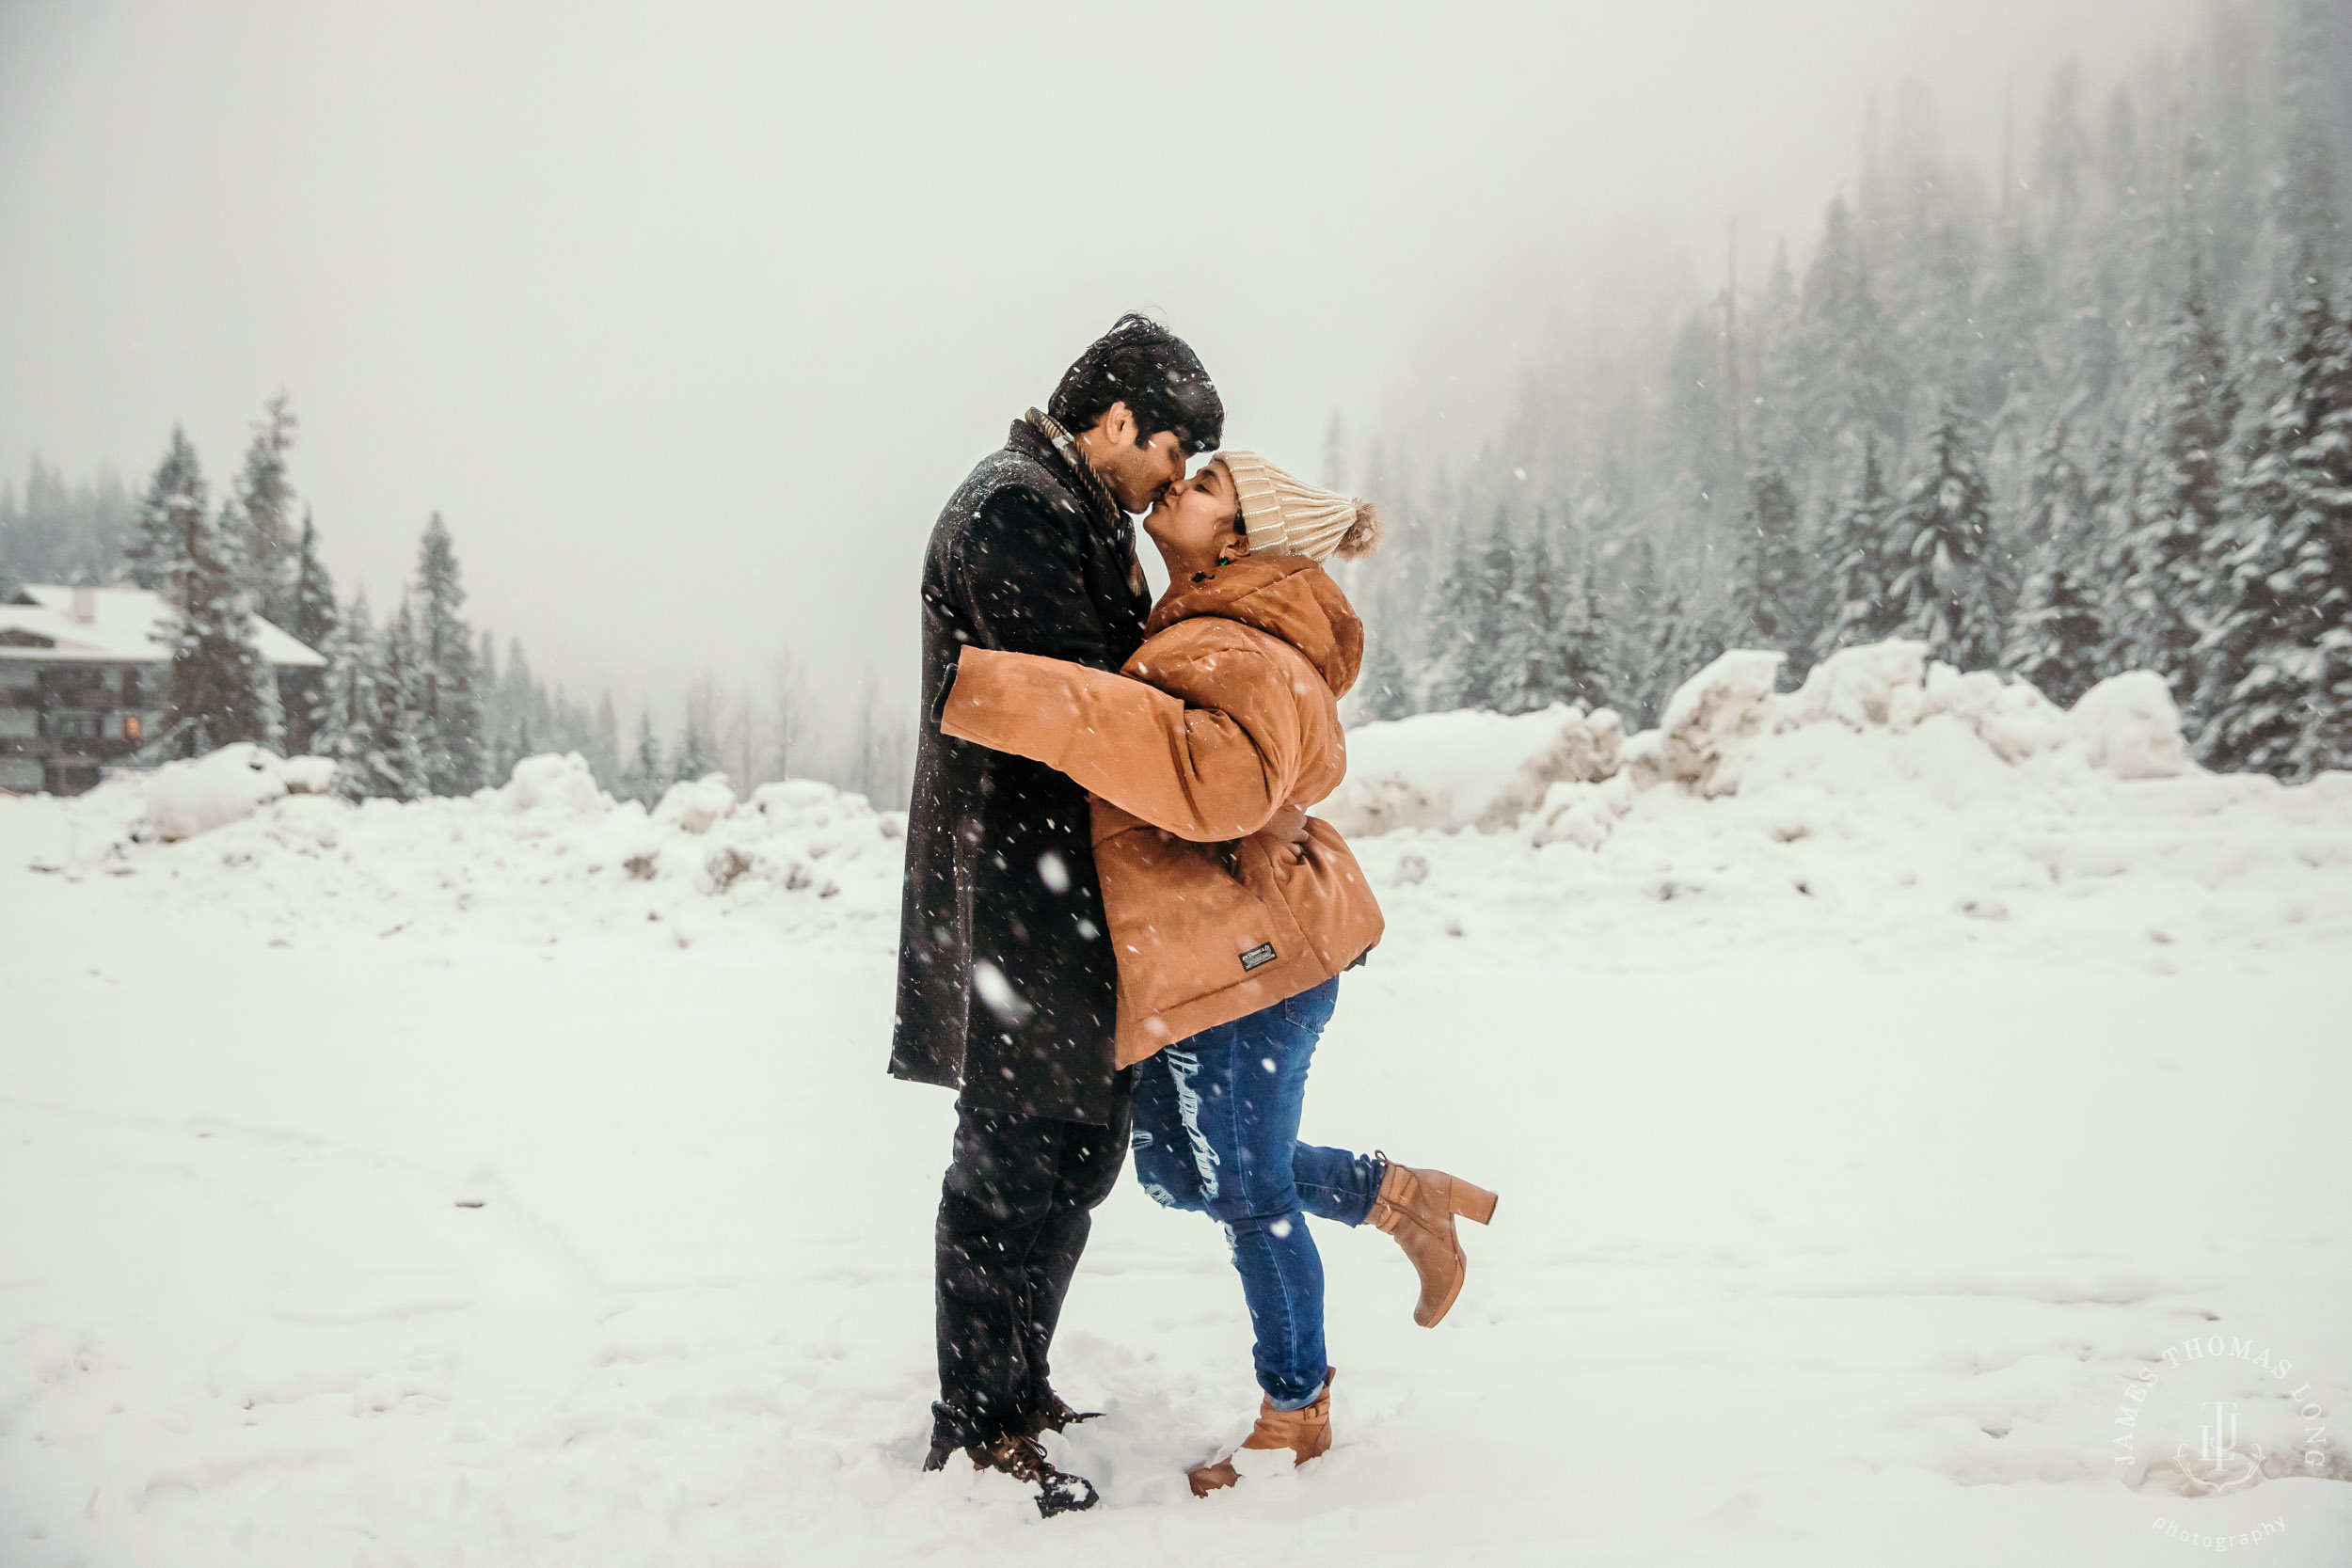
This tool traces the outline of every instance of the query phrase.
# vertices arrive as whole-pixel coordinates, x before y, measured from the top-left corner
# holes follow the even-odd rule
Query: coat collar
[[[1343,696],[1358,677],[1363,654],[1363,625],[1342,591],[1318,563],[1302,557],[1248,558],[1172,584],[1152,611],[1145,629],[1147,639],[1181,621],[1205,616],[1232,620],[1273,636],[1295,648],[1313,665],[1336,696]]]

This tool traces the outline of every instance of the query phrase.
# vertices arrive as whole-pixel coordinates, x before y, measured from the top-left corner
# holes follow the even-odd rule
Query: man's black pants
[[[934,1407],[934,1439],[959,1448],[992,1443],[1008,1433],[1035,1434],[1049,1398],[1049,1350],[1066,1293],[1090,1229],[1090,1211],[1109,1196],[1125,1160],[1132,1118],[1132,1069],[1116,1077],[1108,1126],[992,1112],[961,1111],[938,1216],[936,1235],[937,1328],[941,1401]]]

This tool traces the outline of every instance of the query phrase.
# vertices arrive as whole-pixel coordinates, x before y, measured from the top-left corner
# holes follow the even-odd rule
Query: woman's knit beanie
[[[1350,560],[1370,554],[1377,547],[1385,524],[1373,502],[1308,485],[1253,452],[1227,450],[1216,454],[1232,475],[1240,499],[1241,518],[1252,554],[1302,556],[1321,563],[1335,552]]]

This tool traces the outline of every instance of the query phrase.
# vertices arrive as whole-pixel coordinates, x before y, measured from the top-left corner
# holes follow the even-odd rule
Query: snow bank
[[[2088,761],[2124,779],[2170,778],[2191,768],[2180,731],[2180,717],[2164,680],[2150,671],[2128,672],[2101,681],[2083,695],[2069,715],[2074,736]]]
[[[1748,780],[1780,780],[1800,758],[1820,762],[1825,742],[1792,738],[1818,728],[1894,739],[1926,731],[1931,738],[1913,751],[1938,750],[1945,784],[2037,762],[2059,773],[2098,771],[2118,780],[2168,779],[2196,772],[2181,738],[2179,715],[2161,679],[2144,671],[2115,676],[2094,688],[2068,713],[2029,685],[1926,660],[1924,644],[1899,640],[1840,651],[1814,667],[1798,691],[1774,693],[1782,655],[1751,650],[1727,651],[1675,691],[1657,729],[1623,737],[1614,714],[1557,707],[1514,719],[1485,713],[1444,713],[1363,726],[1350,732],[1350,779],[1319,811],[1354,837],[1401,830],[1528,829],[1538,845],[1565,841],[1593,846],[1640,790],[1674,785],[1703,798],[1738,794]],[[1867,787],[1882,770],[1864,764],[1843,784]],[[1815,784],[1836,789],[1840,780],[1817,777]]]
[[[320,794],[330,788],[336,766],[330,759],[310,756],[284,759],[252,743],[229,745],[195,760],[167,764],[145,785],[147,819],[155,836],[167,841],[187,839],[248,816],[258,808],[291,793]]]
[[[507,784],[464,798],[353,802],[317,789],[332,778],[302,759],[285,764],[254,747],[232,747],[141,780],[122,778],[81,800],[50,803],[64,829],[57,848],[33,854],[34,869],[75,876],[102,868],[112,876],[161,872],[177,896],[210,908],[224,900],[263,919],[303,926],[345,920],[386,934],[464,920],[491,906],[510,906],[523,925],[552,933],[633,922],[687,946],[707,929],[707,916],[766,910],[798,927],[896,918],[904,817],[874,811],[863,798],[806,780],[767,785],[739,801],[723,773],[675,785],[653,812],[605,794],[580,755],[538,755],[517,763]]]
[[[1348,775],[1343,786],[1315,810],[1349,836],[1369,836],[1399,829],[1473,826],[1491,831],[1508,827],[1535,807],[1554,782],[1603,778],[1617,770],[1623,730],[1617,715],[1607,709],[1588,714],[1579,706],[1555,705],[1535,713],[1509,717],[1480,711],[1433,713],[1359,728],[1348,735]]]

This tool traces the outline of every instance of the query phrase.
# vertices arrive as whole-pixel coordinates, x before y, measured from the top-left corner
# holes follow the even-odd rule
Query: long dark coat
[[[1115,1070],[1116,966],[1090,848],[1089,799],[1083,787],[1044,764],[941,736],[938,724],[963,644],[1040,655],[1115,672],[1140,645],[1150,597],[1130,587],[1133,525],[1096,515],[1060,456],[1027,423],[1015,421],[1006,447],[981,461],[946,506],[931,534],[923,575],[923,715],[909,821],[892,1071],[898,1077],[960,1088],[961,1107],[1105,1123]]]

